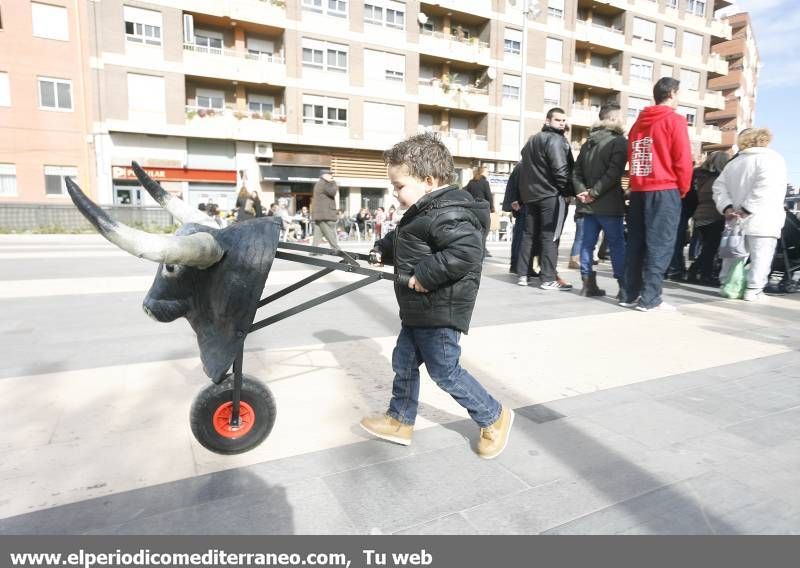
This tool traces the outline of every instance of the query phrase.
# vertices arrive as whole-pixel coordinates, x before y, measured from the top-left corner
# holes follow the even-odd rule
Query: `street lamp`
[[[526,99],[527,69],[527,50],[528,20],[537,18],[541,11],[537,0],[522,0],[521,10],[523,18],[523,26],[521,48],[521,83],[520,94],[519,117],[519,147],[522,148],[527,140],[525,130],[525,103]],[[509,0],[513,5],[520,0]]]

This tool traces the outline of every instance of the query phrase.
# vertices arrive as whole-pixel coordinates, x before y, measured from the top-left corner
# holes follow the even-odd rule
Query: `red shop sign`
[[[153,179],[157,181],[180,181],[222,183],[231,183],[235,184],[237,180],[237,171],[231,171],[179,168],[157,167],[143,167],[144,171]],[[125,166],[112,166],[112,178],[115,180],[137,180],[132,168]]]

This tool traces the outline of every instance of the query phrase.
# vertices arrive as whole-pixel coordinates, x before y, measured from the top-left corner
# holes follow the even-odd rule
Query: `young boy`
[[[460,366],[460,333],[467,333],[479,286],[485,238],[489,225],[489,204],[484,201],[477,202],[457,185],[449,184],[455,167],[449,151],[435,134],[425,133],[408,138],[384,152],[387,173],[401,207],[407,209],[395,230],[376,242],[373,251],[378,259],[394,265],[398,279],[395,286],[402,326],[392,357],[392,366],[395,373],[389,410],[382,416],[363,418],[360,426],[375,436],[403,445],[410,445],[417,412],[420,383],[419,365],[424,363],[432,379],[464,408],[481,429],[476,451],[481,458],[491,459],[500,454],[506,446],[514,416],[512,410],[501,406],[474,377]]]

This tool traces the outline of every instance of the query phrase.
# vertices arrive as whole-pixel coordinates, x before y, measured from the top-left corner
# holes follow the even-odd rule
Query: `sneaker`
[[[413,432],[413,425],[403,423],[385,414],[384,415],[363,418],[358,424],[367,432],[379,438],[402,445],[406,446],[410,445]]]
[[[528,284],[528,277],[526,276],[519,276],[518,279],[517,284],[520,286],[527,286]]]
[[[487,459],[492,459],[496,457],[504,450],[507,445],[511,428],[514,418],[514,414],[513,410],[502,407],[500,415],[496,422],[484,428],[480,428],[480,436],[477,446],[477,451],[480,458]]]
[[[630,302],[624,301],[619,301],[618,304],[620,307],[627,308],[632,308],[637,307],[641,297],[639,296],[634,300]]]
[[[659,305],[652,308],[647,308],[640,305],[636,306],[636,311],[647,312],[676,312],[677,308],[672,305],[662,301]]]
[[[554,290],[567,291],[572,289],[572,285],[560,280],[556,280],[548,282],[544,282],[540,284],[539,288],[545,290]]]
[[[763,301],[768,300],[768,298],[762,289],[746,289],[742,299],[749,302],[759,302]]]

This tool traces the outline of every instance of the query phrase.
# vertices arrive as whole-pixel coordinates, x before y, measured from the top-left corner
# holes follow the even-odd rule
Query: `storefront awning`
[[[296,166],[283,166],[261,165],[260,172],[262,181],[285,182],[314,183],[319,179],[321,171],[326,168],[320,167]]]

